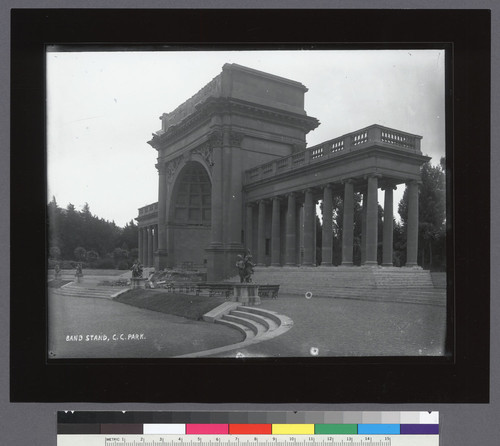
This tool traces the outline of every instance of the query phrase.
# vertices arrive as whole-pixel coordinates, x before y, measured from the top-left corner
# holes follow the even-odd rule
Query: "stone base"
[[[132,277],[131,280],[131,289],[145,289],[146,287],[146,283],[147,279],[145,278],[136,278]]]
[[[154,266],[157,272],[158,271],[163,270],[167,268],[168,264],[168,254],[166,250],[157,250],[154,254]]]
[[[248,305],[252,306],[256,305],[260,305],[261,301],[258,292],[259,285],[250,283],[241,283],[233,285],[233,301],[242,303],[244,306]]]

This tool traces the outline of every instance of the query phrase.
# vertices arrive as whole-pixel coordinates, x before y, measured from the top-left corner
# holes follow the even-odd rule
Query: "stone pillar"
[[[417,181],[412,181],[407,184],[408,190],[408,202],[407,237],[407,254],[406,267],[412,267],[417,266],[418,244],[418,232],[419,194]]]
[[[352,180],[346,180],[344,184],[343,225],[342,233],[343,231],[342,244],[342,265],[349,266],[353,266],[353,240],[354,230],[353,226],[354,222],[354,189]]]
[[[245,242],[247,251],[252,251],[253,247],[252,242],[253,244],[253,204],[251,203],[247,203],[246,208],[246,225]]]
[[[212,175],[211,214],[211,247],[218,247],[222,246],[222,214],[223,210],[222,201],[223,194],[222,163],[222,147],[213,147],[213,153],[214,163]]]
[[[153,228],[154,232],[153,233],[153,253],[156,253],[158,249],[158,225],[154,225]]]
[[[295,254],[296,246],[296,210],[295,193],[290,193],[287,200],[286,229],[286,259],[285,265],[290,266],[296,266],[296,258]]]
[[[332,193],[332,189],[330,183],[324,187],[323,192],[323,214],[322,237],[322,266],[332,266],[332,247],[333,239],[332,216],[333,210]]]
[[[266,262],[265,257],[265,229],[266,217],[265,212],[266,204],[264,200],[259,200],[258,219],[258,232],[257,236],[258,250],[258,259],[257,266],[265,266]]]
[[[148,232],[147,227],[144,227],[142,231],[142,248],[143,246],[142,253],[142,264],[147,267],[148,257]]]
[[[280,197],[274,197],[272,201],[272,224],[271,247],[271,266],[281,266],[280,259]]]
[[[394,187],[391,185],[385,188],[384,207],[384,216],[383,239],[383,257],[382,266],[393,266],[393,191]]]
[[[144,263],[143,260],[142,253],[143,255],[143,246],[142,241],[143,243],[143,237],[142,233],[143,229],[144,228],[140,227],[138,229],[138,260],[140,263]]]
[[[361,221],[361,239],[360,244],[361,264],[364,264],[366,261],[366,239],[367,217],[367,203],[368,197],[367,190],[362,191],[362,198]]]
[[[308,188],[305,192],[304,213],[304,258],[303,265],[307,266],[311,266],[315,263],[314,258],[314,253],[313,249],[314,245],[314,221],[315,213],[313,195],[312,189]]]
[[[367,222],[366,225],[366,256],[365,265],[377,265],[377,255],[378,233],[378,203],[377,199],[378,189],[378,180],[377,176],[370,176],[368,179],[368,187],[367,196],[368,194],[366,217]]]
[[[156,243],[157,241],[157,246],[155,250],[155,269],[160,270],[166,268],[167,264],[168,248],[166,230],[166,213],[168,188],[166,176],[165,165],[157,165],[159,177],[158,210],[158,221]]]
[[[153,231],[152,226],[149,226],[147,231],[148,233],[148,249],[147,266],[151,267],[152,265],[153,267]]]
[[[218,144],[213,147],[212,187],[211,196],[211,239],[209,247],[206,249],[208,261],[207,270],[207,279],[210,281],[217,281],[224,278],[224,267],[225,263],[223,247],[223,179],[222,152],[222,144]]]

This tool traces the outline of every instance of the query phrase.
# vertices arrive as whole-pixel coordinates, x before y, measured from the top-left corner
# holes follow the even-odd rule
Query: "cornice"
[[[276,123],[285,123],[293,127],[298,127],[306,133],[314,129],[320,124],[316,118],[282,110],[233,98],[209,97],[203,102],[197,105],[194,112],[177,124],[173,125],[163,132],[153,134],[153,138],[148,142],[152,147],[158,150],[167,143],[171,143],[183,137],[188,133],[202,124],[209,121],[213,115],[230,114],[244,115],[254,117],[260,120]]]

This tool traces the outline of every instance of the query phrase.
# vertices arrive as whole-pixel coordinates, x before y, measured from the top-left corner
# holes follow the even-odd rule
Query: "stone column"
[[[258,219],[258,233],[257,237],[258,247],[258,259],[257,266],[265,266],[266,263],[265,258],[265,229],[266,217],[265,212],[266,204],[264,200],[259,200]]]
[[[146,265],[150,267],[153,266],[153,230],[152,226],[149,226],[147,232],[148,230],[148,255],[147,259],[148,265]]]
[[[383,238],[383,257],[382,266],[393,266],[393,191],[394,187],[391,185],[385,187],[384,208],[384,215]]]
[[[408,188],[408,208],[407,231],[407,254],[406,267],[412,267],[417,266],[418,244],[418,232],[419,194],[417,181],[412,181],[407,184]]]
[[[166,176],[165,165],[157,165],[159,177],[158,210],[158,222],[156,238],[157,245],[155,251],[155,268],[158,270],[166,268],[167,264],[168,249],[166,231],[166,213],[168,188]]]
[[[368,189],[367,193],[368,197],[367,203],[366,226],[366,256],[365,265],[377,265],[377,255],[378,233],[378,203],[377,199],[378,189],[378,180],[377,176],[370,176],[368,179]]]
[[[154,229],[153,236],[153,250],[155,253],[158,249],[158,225],[154,225],[153,228]]]
[[[322,237],[322,266],[332,266],[332,244],[333,240],[332,215],[333,210],[332,193],[332,189],[330,183],[324,187],[323,192],[323,214]]]
[[[296,258],[295,254],[296,246],[296,208],[295,195],[294,193],[290,193],[287,200],[286,229],[286,259],[285,266],[296,266]]]
[[[213,155],[214,163],[212,175],[211,212],[211,242],[210,247],[213,248],[222,246],[222,214],[223,210],[222,201],[223,194],[222,163],[222,147],[213,147]]]
[[[252,251],[253,247],[252,242],[253,244],[253,204],[251,203],[247,203],[246,208],[246,225],[245,242],[247,251]]]
[[[138,260],[140,263],[144,263],[143,260],[142,253],[143,255],[143,244],[142,246],[143,239],[143,235],[142,233],[143,229],[144,228],[140,227],[138,229]]]
[[[343,231],[342,244],[342,265],[349,266],[353,266],[353,240],[354,230],[353,226],[354,222],[354,192],[353,183],[350,179],[345,181],[344,185],[343,222],[343,226],[342,233]]]
[[[272,224],[271,247],[271,266],[281,266],[280,259],[280,197],[273,197],[272,204]]]
[[[311,266],[315,263],[314,260],[314,253],[313,249],[314,241],[314,219],[315,215],[313,195],[312,189],[308,188],[305,192],[304,213],[304,260],[303,265],[307,266]]]
[[[144,227],[142,231],[142,237],[143,235],[142,242],[142,264],[147,267],[148,257],[148,232],[147,227]]]
[[[362,198],[361,221],[361,239],[360,244],[361,264],[364,264],[366,261],[366,239],[367,217],[367,204],[368,196],[366,188],[362,193]]]

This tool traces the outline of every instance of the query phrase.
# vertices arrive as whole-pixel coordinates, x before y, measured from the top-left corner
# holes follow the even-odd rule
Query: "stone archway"
[[[212,186],[209,174],[203,165],[196,161],[188,161],[179,172],[173,185],[168,212],[167,225],[169,260],[169,266],[179,266],[187,262],[197,266],[206,266],[207,260],[205,249],[210,243],[211,239]]]

